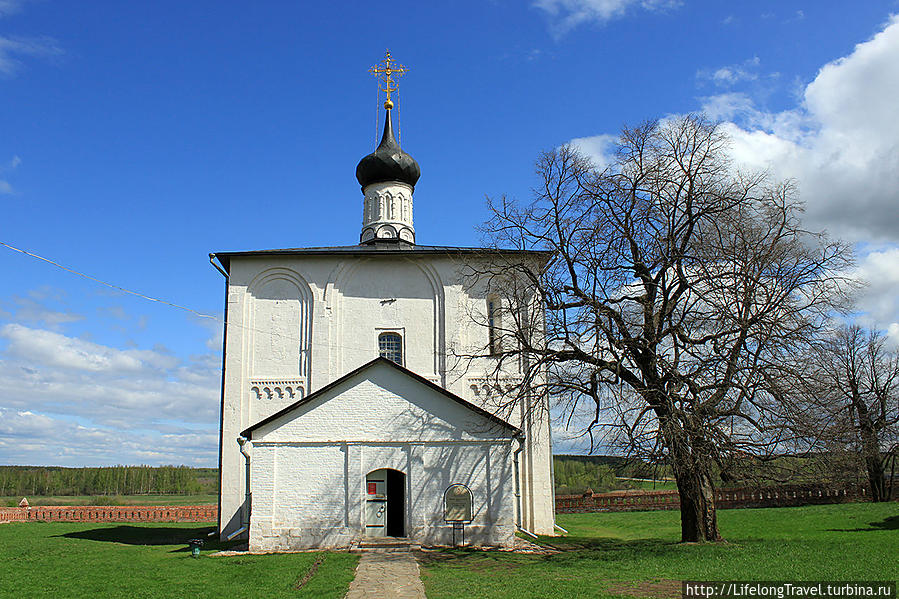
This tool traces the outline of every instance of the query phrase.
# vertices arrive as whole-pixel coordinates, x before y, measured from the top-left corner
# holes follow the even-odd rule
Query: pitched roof
[[[514,437],[520,437],[524,435],[520,429],[482,408],[473,404],[423,377],[383,357],[379,356],[307,396],[249,427],[240,433],[242,437],[249,438],[253,431],[281,417],[297,408],[322,396],[340,384],[367,369],[377,364],[384,364],[395,369],[432,389],[464,407],[497,424],[510,430]]]
[[[393,241],[360,245],[272,249],[244,251],[220,252],[210,254],[210,258],[218,259],[226,271],[230,271],[230,262],[232,258],[241,257],[268,256],[352,255],[380,256],[401,255],[481,255],[511,256],[515,255],[526,256],[533,256],[548,260],[552,252],[544,250],[532,250],[435,246],[418,245]]]

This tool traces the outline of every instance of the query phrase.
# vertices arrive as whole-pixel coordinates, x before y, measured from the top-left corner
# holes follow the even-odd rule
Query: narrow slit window
[[[499,321],[499,303],[497,298],[493,297],[488,297],[487,302],[488,345],[488,351],[491,356],[500,353],[500,348],[498,331]]]
[[[378,338],[379,351],[379,355],[400,365],[403,365],[403,361],[402,338],[400,334],[393,332],[386,332],[380,334]]]

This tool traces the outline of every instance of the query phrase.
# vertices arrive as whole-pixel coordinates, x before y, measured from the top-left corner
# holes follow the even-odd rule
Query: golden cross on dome
[[[370,68],[369,72],[375,75],[378,79],[379,89],[386,93],[386,100],[383,106],[388,110],[393,108],[393,103],[390,98],[391,93],[397,90],[393,76],[401,76],[407,73],[409,69],[393,60],[388,48],[384,59],[376,65]]]

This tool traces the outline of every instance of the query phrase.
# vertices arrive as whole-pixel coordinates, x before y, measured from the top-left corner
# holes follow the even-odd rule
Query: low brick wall
[[[0,522],[29,521],[113,522],[208,522],[217,520],[217,505],[201,505],[197,506],[45,506],[0,508]],[[716,490],[716,503],[719,508],[780,507],[867,500],[867,489],[863,487],[814,487],[794,485],[765,488],[729,488]],[[556,513],[567,513],[674,510],[680,507],[677,491],[657,491],[635,490],[586,495],[556,495]]]
[[[217,505],[202,505],[200,506],[36,506],[25,508],[0,508],[0,522],[21,521],[112,522],[204,522],[217,520]]]
[[[718,508],[781,507],[814,504],[824,504],[863,500],[867,498],[866,487],[836,487],[791,485],[766,488],[728,488],[716,490],[716,504]],[[556,495],[556,513],[582,513],[586,512],[623,511],[673,510],[681,508],[677,491],[652,491],[636,490],[605,493],[595,493],[591,495]]]

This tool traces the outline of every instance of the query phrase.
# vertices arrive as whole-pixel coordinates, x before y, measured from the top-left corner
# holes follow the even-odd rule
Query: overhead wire
[[[147,295],[103,280],[66,266],[53,260],[0,241],[0,245],[14,251],[44,262],[70,273],[124,293],[149,301],[158,303],[186,311],[196,316],[204,319],[213,320],[229,327],[237,327],[249,331],[267,334],[299,343],[305,343],[302,339],[274,331],[259,329],[245,325],[230,322],[216,315],[204,313],[182,305],[159,298]]]
[[[308,360],[308,353],[311,348],[311,339],[306,340],[286,334],[269,330],[260,329],[246,325],[234,323],[215,315],[204,313],[182,305],[159,298],[154,297],[117,285],[68,267],[50,259],[0,241],[0,245],[14,251],[46,263],[75,275],[105,286],[139,298],[161,304],[191,313],[201,318],[213,320],[222,324],[227,330],[233,327],[252,332],[266,334],[286,340],[296,342],[300,348],[301,354],[306,353]],[[342,343],[344,349],[371,350],[371,346],[367,344]]]
[[[291,335],[270,330],[256,328],[248,325],[240,324],[230,321],[216,315],[204,313],[182,305],[163,299],[147,295],[103,280],[66,266],[53,260],[0,241],[1,245],[13,251],[44,262],[75,275],[127,294],[149,301],[165,305],[188,312],[198,317],[218,322],[227,327],[235,327],[247,331],[265,334],[301,344],[308,344],[312,340],[305,340]],[[359,349],[368,349],[369,345],[343,343],[344,348]]]
[[[208,319],[221,320],[220,318],[214,315],[203,313],[188,307],[173,303],[162,299],[149,296],[102,280],[65,266],[55,261],[22,249],[15,247],[4,242],[0,241],[1,245],[11,250],[45,262],[70,273],[101,284],[116,290],[139,297],[146,300],[160,303],[190,312],[199,317]]]

